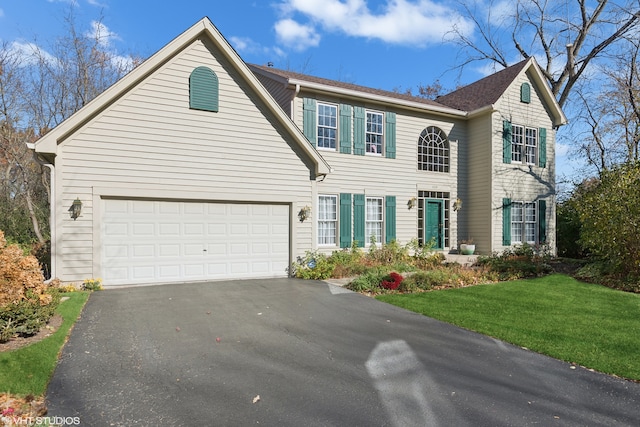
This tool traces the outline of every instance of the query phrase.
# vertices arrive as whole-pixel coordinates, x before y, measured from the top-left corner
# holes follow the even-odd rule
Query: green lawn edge
[[[555,274],[546,277],[411,294],[389,294],[376,296],[378,300],[511,343],[558,359],[622,378],[640,380],[640,360],[637,356],[637,350],[640,346],[640,294],[627,293],[598,285],[580,282],[567,275]]]
[[[63,317],[63,323],[54,334],[38,342],[23,348],[7,352],[0,353],[0,393],[8,393],[14,396],[25,396],[29,395],[40,396],[44,394],[57,364],[60,352],[66,341],[72,327],[78,319],[91,292],[83,291],[64,293],[62,297],[69,297],[69,299],[61,302],[55,312]]]

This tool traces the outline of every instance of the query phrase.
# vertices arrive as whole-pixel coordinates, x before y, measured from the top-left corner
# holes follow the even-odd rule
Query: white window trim
[[[451,148],[448,136],[443,129],[436,126],[427,126],[421,133],[418,139],[418,171],[431,172],[441,174],[451,173]],[[426,160],[421,161],[421,156],[428,156],[429,149],[441,151],[445,154],[441,155],[432,155],[431,158],[434,159],[438,158],[443,159],[442,163]],[[436,136],[441,138],[442,148],[432,146],[434,139],[428,139],[429,136]],[[431,129],[432,131],[423,136],[423,133]],[[427,151],[421,155],[421,150]]]
[[[339,243],[339,226],[338,222],[339,218],[339,201],[337,195],[327,194],[319,194],[317,200],[318,212],[316,224],[317,237],[316,239],[318,247],[337,247]],[[335,202],[335,219],[324,220],[320,218],[320,200],[322,197],[333,198]],[[332,222],[334,225],[334,243],[321,243],[320,240],[321,239],[320,232],[320,222]]]
[[[316,108],[316,145],[318,150],[329,151],[337,151],[339,146],[339,124],[340,118],[338,105],[326,102],[318,102]],[[320,123],[320,106],[325,106],[330,107],[335,109],[336,113],[335,139],[335,148],[327,147],[320,147],[320,139],[318,133],[319,128],[321,127]],[[322,127],[331,128],[327,126],[322,126]]]
[[[376,239],[376,245],[384,244],[385,220],[385,198],[377,196],[365,196],[365,216],[364,220],[365,224],[365,245],[366,247],[370,246],[371,235],[367,231],[368,227],[366,226],[370,223],[380,223],[380,240]],[[380,220],[369,220],[368,215],[368,200],[380,200]]]
[[[365,155],[374,156],[378,157],[383,156],[385,148],[384,144],[385,142],[385,116],[384,112],[372,110],[365,110]],[[368,114],[373,114],[381,116],[381,133],[368,132],[367,128],[368,118]],[[380,152],[370,152],[367,148],[367,134],[380,135],[381,139],[381,145]]]
[[[529,127],[525,127],[523,160],[526,164],[531,165],[537,165],[538,155],[538,147],[539,143],[538,141],[539,137],[537,128]],[[528,161],[527,157],[528,157],[527,151],[529,147],[533,147],[533,161]],[[528,136],[528,132],[532,132],[534,136],[533,141],[533,145],[529,144],[530,139]]]
[[[511,158],[511,162],[515,164],[537,165],[538,160],[539,138],[539,132],[538,128],[522,125],[512,124],[512,134],[511,149],[512,153]],[[514,142],[516,135],[516,128],[522,129],[522,144],[515,144]],[[528,144],[527,131],[532,131],[535,136],[533,145]],[[533,161],[527,161],[527,147],[533,147]],[[513,159],[517,151],[516,146],[521,146],[520,155],[520,160]]]
[[[523,244],[525,243],[533,245],[539,243],[539,237],[538,232],[539,228],[538,205],[536,201],[522,201],[512,201],[511,205],[512,207],[512,215],[510,221],[512,240],[511,244]],[[522,240],[516,240],[514,236],[513,229],[514,224],[513,217],[513,210],[516,204],[522,208],[522,221],[516,222],[521,225],[521,230]],[[535,221],[527,221],[526,209],[527,205],[533,205],[533,212],[535,217]],[[534,224],[534,240],[527,240],[527,224]]]

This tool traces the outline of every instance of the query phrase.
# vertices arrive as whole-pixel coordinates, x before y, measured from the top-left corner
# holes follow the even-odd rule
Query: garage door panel
[[[105,286],[131,284],[233,278],[270,277],[285,277],[289,261],[289,207],[285,205],[202,203],[104,199],[103,203],[102,234],[102,267]]]

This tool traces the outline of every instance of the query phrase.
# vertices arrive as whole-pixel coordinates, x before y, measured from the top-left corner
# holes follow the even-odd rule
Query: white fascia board
[[[467,117],[467,112],[462,111],[446,107],[435,106],[376,94],[364,93],[359,91],[316,83],[295,79],[288,79],[289,85],[294,87],[298,84],[303,88],[314,91],[340,95],[352,98],[366,99],[386,104],[398,105],[409,109],[430,112],[449,116],[462,117]]]

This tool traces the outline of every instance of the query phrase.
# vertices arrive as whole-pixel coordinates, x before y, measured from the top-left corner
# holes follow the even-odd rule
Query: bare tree
[[[602,69],[600,75],[600,86],[596,92],[588,85],[578,87],[577,92],[580,102],[580,122],[586,125],[584,135],[576,140],[574,155],[586,159],[588,166],[594,168],[598,175],[618,164],[634,162],[640,160],[640,39],[629,39],[624,42],[614,54],[610,54],[611,59],[607,67]]]
[[[2,189],[0,211],[2,217],[0,224],[14,239],[23,240],[27,234],[32,235],[42,244],[46,240],[41,230],[40,223],[46,220],[47,195],[42,189],[39,178],[42,174],[41,166],[32,161],[32,156],[25,144],[33,141],[33,135],[28,131],[21,131],[17,129],[26,118],[24,114],[24,64],[18,52],[5,43],[0,48],[0,165],[2,172],[0,183]]]
[[[489,0],[489,4],[461,0],[460,5],[467,18],[473,22],[478,35],[474,38],[457,27],[452,32],[453,39],[462,47],[459,65],[460,69],[475,61],[488,61],[505,68],[517,58],[527,58],[534,56],[540,60],[542,70],[561,107],[565,104],[575,85],[583,77],[589,66],[615,44],[629,35],[637,34],[640,23],[640,0],[600,0],[596,2],[584,0],[517,0],[512,3]]]
[[[34,238],[41,243],[45,243],[50,199],[48,177],[41,165],[36,162],[26,143],[33,142],[84,106],[135,66],[142,61],[138,58],[117,55],[110,45],[111,35],[101,21],[94,21],[88,30],[80,31],[71,8],[65,20],[64,35],[43,46],[36,41],[27,44],[5,43],[0,46],[0,165],[2,169],[0,203],[0,227],[9,228],[7,237],[26,243]],[[29,230],[25,230],[23,218],[29,218],[30,225]]]

